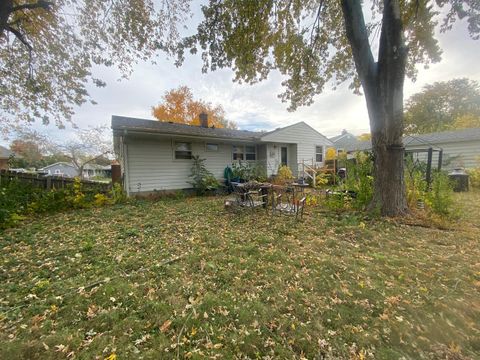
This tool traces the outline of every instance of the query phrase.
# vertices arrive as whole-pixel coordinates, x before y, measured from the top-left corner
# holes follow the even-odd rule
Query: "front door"
[[[283,166],[287,166],[288,162],[287,153],[288,148],[286,147],[281,147],[281,165]]]

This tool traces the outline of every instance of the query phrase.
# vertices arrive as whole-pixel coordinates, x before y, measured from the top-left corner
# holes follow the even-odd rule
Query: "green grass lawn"
[[[33,220],[0,234],[0,359],[66,358],[89,359],[99,358],[142,359],[304,359],[338,358],[355,359],[480,359],[480,192],[457,195],[457,202],[465,204],[462,218],[448,231],[403,224],[393,221],[369,220],[353,214],[342,215],[328,212],[320,206],[308,209],[302,222],[296,223],[287,217],[273,218],[264,212],[235,212],[223,210],[223,198],[193,198],[152,202],[143,201],[99,209],[74,211]]]

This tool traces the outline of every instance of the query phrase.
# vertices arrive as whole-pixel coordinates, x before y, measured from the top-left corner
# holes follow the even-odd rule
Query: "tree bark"
[[[361,2],[356,0],[342,0],[342,7],[347,36],[351,46],[356,67],[365,95],[369,115],[372,138],[372,148],[374,159],[374,194],[370,209],[378,208],[383,216],[398,216],[407,213],[407,206],[404,177],[404,149],[402,140],[403,134],[403,88],[405,72],[406,50],[398,0],[384,0],[383,19],[380,40],[378,62],[374,61],[364,20]]]

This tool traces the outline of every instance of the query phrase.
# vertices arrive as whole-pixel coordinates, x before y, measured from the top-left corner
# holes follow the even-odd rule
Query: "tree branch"
[[[32,47],[21,33],[16,29],[9,25],[5,29],[12,33],[27,47],[29,51],[32,51]]]
[[[368,32],[366,27],[362,9],[362,3],[357,0],[342,0],[342,7],[347,37],[351,46],[353,56],[357,71],[365,91],[367,91],[366,87],[370,82],[370,80],[374,80],[376,76],[376,65],[370,46],[368,36]]]
[[[22,10],[27,10],[27,9],[31,10],[41,8],[45,10],[50,10],[50,9],[54,4],[51,2],[43,0],[39,0],[35,3],[31,3],[15,6],[11,9],[11,13]]]
[[[107,152],[104,152],[86,161],[81,165],[84,166],[89,163],[94,161],[95,160],[96,160],[101,157],[111,152],[109,151],[105,151]]]

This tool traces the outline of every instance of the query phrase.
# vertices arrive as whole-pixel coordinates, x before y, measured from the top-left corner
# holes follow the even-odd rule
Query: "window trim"
[[[193,157],[193,143],[191,142],[185,141],[181,141],[173,140],[173,159],[177,161],[190,161]],[[181,144],[180,143],[188,144],[190,149],[190,150],[186,152],[190,152],[190,158],[177,158],[177,144]]]
[[[246,161],[256,161],[257,159],[257,149],[256,145],[244,145],[245,162]],[[254,151],[253,153],[251,152],[247,152],[247,146],[249,147],[253,147]],[[247,155],[251,154],[249,155],[253,154],[254,155],[254,159],[247,159]]]
[[[236,145],[232,144],[232,157],[231,155],[232,161],[244,161],[245,157],[245,150],[244,145]],[[240,159],[235,159],[234,156],[236,154],[241,154],[237,152],[234,152],[234,148],[238,148],[242,150],[241,155],[242,153],[242,158]]]
[[[325,146],[323,145],[315,145],[314,149],[315,153],[315,163],[322,163],[324,162],[325,154]],[[317,161],[317,155],[318,155],[321,154],[321,161]],[[319,152],[317,152],[317,147],[321,147],[321,153]]]
[[[232,144],[232,161],[257,161],[258,153],[256,144],[248,144],[238,145]],[[234,154],[241,154],[239,153],[235,153],[233,150],[234,147],[240,148],[242,151],[242,159],[234,159]],[[254,152],[249,152],[247,153],[246,148],[247,146],[255,148]],[[252,159],[248,160],[247,158],[247,154],[252,155],[253,153],[255,157],[255,159],[251,160]]]
[[[220,149],[219,143],[207,142],[205,142],[205,152],[219,152],[219,147]],[[208,149],[208,145],[214,145],[216,146],[216,150],[214,150]]]

